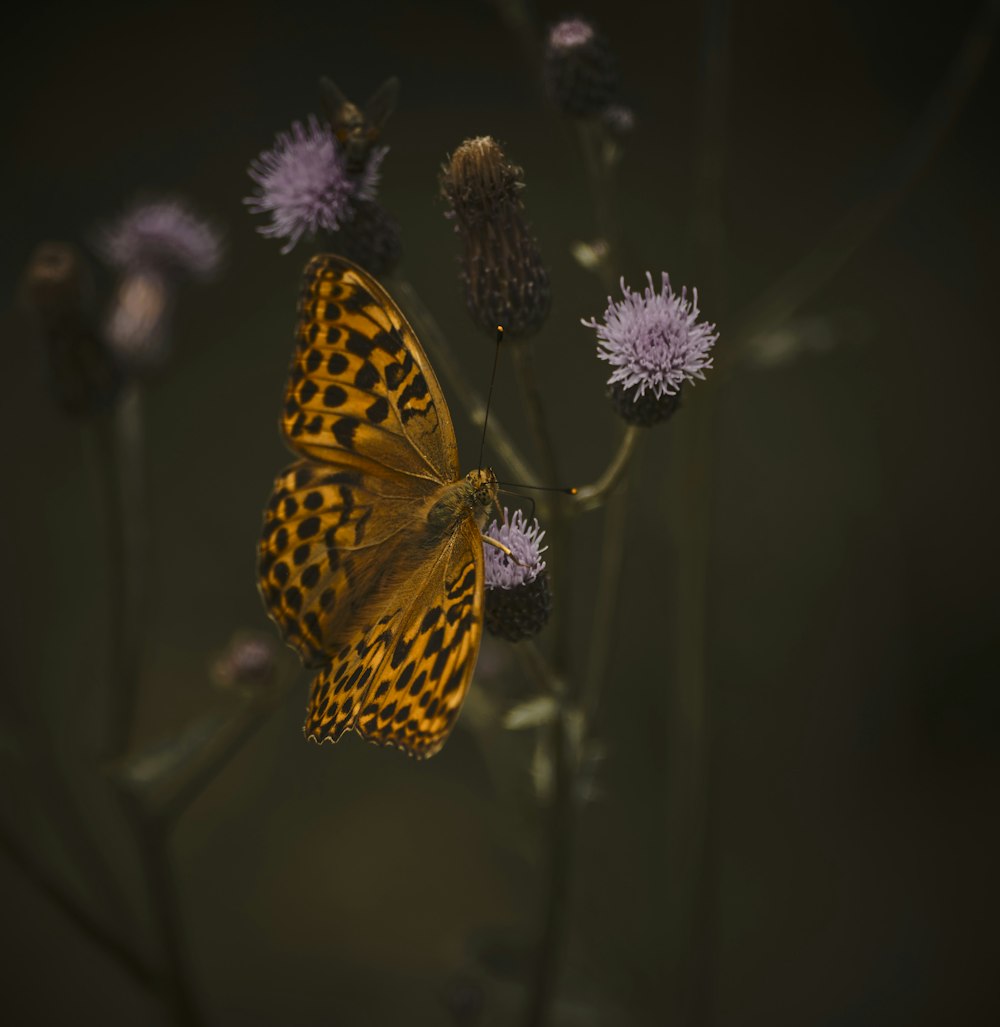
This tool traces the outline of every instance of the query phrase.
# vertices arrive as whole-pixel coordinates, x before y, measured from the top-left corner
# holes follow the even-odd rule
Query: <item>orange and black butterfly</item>
[[[259,586],[268,611],[287,641],[315,671],[305,729],[314,742],[335,741],[351,728],[372,742],[397,747],[420,759],[440,750],[457,717],[473,675],[485,618],[483,530],[489,510],[498,508],[497,477],[486,467],[461,475],[456,438],[445,397],[423,348],[396,302],[371,275],[337,255],[314,256],[305,270],[292,367],[286,388],[281,432],[298,459],[277,478],[267,509],[259,550]]]
[[[371,150],[378,141],[383,127],[395,108],[399,86],[398,78],[393,77],[384,82],[372,95],[362,109],[346,98],[334,82],[325,77],[320,80],[320,87],[327,118],[345,156],[349,171],[356,172],[363,170]]]

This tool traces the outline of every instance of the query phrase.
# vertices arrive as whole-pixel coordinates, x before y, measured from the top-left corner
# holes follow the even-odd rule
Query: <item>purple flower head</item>
[[[631,291],[621,278],[623,300],[616,302],[609,296],[603,324],[594,319],[580,323],[597,330],[598,356],[614,367],[609,385],[620,384],[638,400],[648,389],[657,398],[676,395],[684,382],[704,378],[704,372],[712,366],[711,350],[718,338],[715,325],[698,321],[697,289],[693,289],[690,300],[685,287],[679,296],[673,292],[667,273],[662,274],[662,292],[654,291],[652,275],[647,272],[648,287],[641,294]]]
[[[256,194],[244,200],[253,214],[270,214],[271,223],[260,228],[261,234],[287,240],[281,252],[288,253],[303,235],[314,235],[318,230],[333,232],[352,219],[356,200],[374,200],[381,163],[388,147],[373,147],[362,171],[355,175],[349,171],[342,151],[331,128],[311,114],[305,126],[300,122],[294,122],[291,131],[279,133],[273,148],[262,153],[251,163],[248,173],[259,189]]]
[[[546,566],[540,554],[548,548],[541,545],[545,532],[540,530],[537,518],[530,528],[521,510],[515,511],[512,517],[508,517],[508,510],[504,507],[502,524],[494,519],[484,533],[507,546],[516,558],[517,563],[496,547],[484,543],[485,569],[485,584],[488,589],[502,589],[509,590],[533,582]]]
[[[276,644],[270,636],[254,632],[241,631],[234,635],[225,651],[216,658],[211,668],[213,680],[222,687],[242,687],[268,684],[273,677],[276,665]]]
[[[550,29],[548,37],[548,46],[557,51],[567,51],[581,47],[591,42],[595,36],[594,27],[581,17],[568,17],[557,23]]]
[[[182,272],[198,278],[208,279],[218,270],[222,255],[221,236],[211,225],[196,216],[183,201],[174,198],[136,204],[115,222],[101,231],[96,246],[105,261],[122,272],[154,272],[159,273]]]

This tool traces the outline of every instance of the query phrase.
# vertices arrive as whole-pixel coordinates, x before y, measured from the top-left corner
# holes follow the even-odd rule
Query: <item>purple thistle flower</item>
[[[512,551],[516,561],[491,545],[484,544],[486,597],[484,622],[490,633],[514,642],[536,635],[546,624],[551,608],[551,594],[545,563],[540,554],[547,548],[541,545],[544,535],[536,519],[530,527],[520,509],[510,517],[505,507],[501,525],[495,519],[485,531],[488,536],[506,545]]]
[[[376,147],[371,150],[364,168],[358,174],[350,173],[341,149],[331,128],[311,114],[305,126],[300,122],[294,122],[291,131],[278,134],[273,148],[262,153],[251,163],[248,174],[259,188],[257,194],[244,200],[253,214],[270,214],[271,223],[258,229],[262,235],[287,239],[281,253],[288,253],[303,235],[313,235],[319,231],[335,232],[353,217],[356,201],[374,200],[380,167],[388,147]]]
[[[697,289],[693,289],[690,300],[685,287],[679,296],[673,292],[667,273],[662,273],[662,292],[654,291],[652,275],[647,272],[648,287],[641,294],[631,291],[621,278],[623,300],[616,302],[609,296],[603,324],[594,319],[581,323],[596,330],[598,339],[598,356],[614,368],[608,384],[631,390],[631,396],[637,400],[648,390],[658,399],[676,395],[684,382],[704,378],[704,372],[712,366],[711,350],[718,338],[715,325],[698,321]]]
[[[595,37],[594,27],[581,17],[567,17],[549,29],[548,45],[556,51],[565,51],[577,49],[593,41]]]
[[[540,545],[545,534],[541,529],[536,518],[530,528],[521,510],[515,511],[512,517],[508,517],[508,510],[504,507],[502,524],[494,519],[484,533],[507,546],[517,559],[517,563],[496,547],[484,543],[485,569],[485,584],[488,589],[502,589],[509,590],[534,581],[546,566],[540,554],[548,548]]]
[[[123,272],[183,272],[197,278],[208,279],[218,270],[222,256],[222,240],[216,229],[195,215],[183,201],[176,199],[164,199],[156,201],[138,203],[100,233],[96,245],[100,254],[107,263]]]

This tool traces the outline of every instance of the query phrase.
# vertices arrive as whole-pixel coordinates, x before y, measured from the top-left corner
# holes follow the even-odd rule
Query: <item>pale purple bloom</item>
[[[635,124],[635,115],[631,108],[620,104],[610,104],[601,112],[600,119],[602,123],[614,136],[626,136],[634,130]]]
[[[374,199],[381,162],[387,152],[386,146],[373,148],[362,171],[356,175],[349,171],[342,151],[331,128],[311,114],[305,126],[295,121],[290,132],[279,133],[272,149],[265,151],[251,163],[248,174],[259,187],[257,194],[244,200],[253,214],[270,214],[271,223],[258,229],[263,235],[287,240],[281,252],[288,253],[303,235],[312,235],[319,231],[335,231],[353,218],[355,201]]]
[[[603,323],[593,319],[581,323],[596,330],[598,339],[598,356],[614,368],[608,384],[620,383],[625,389],[634,389],[634,399],[649,390],[657,397],[676,395],[684,382],[704,378],[704,372],[712,366],[711,350],[718,338],[715,325],[698,321],[697,289],[693,289],[690,300],[685,287],[679,296],[673,292],[667,273],[662,273],[662,292],[654,291],[652,275],[647,272],[648,287],[641,294],[631,291],[621,278],[623,300],[615,302],[609,295]]]
[[[196,216],[183,201],[176,199],[138,203],[98,235],[97,248],[106,262],[124,272],[183,272],[199,278],[209,278],[218,270],[222,256],[222,243],[220,235],[210,224]]]
[[[272,637],[256,632],[241,631],[234,635],[227,648],[212,664],[212,675],[217,684],[224,686],[253,686],[267,683],[274,676],[277,647]]]
[[[484,543],[485,573],[486,588],[508,590],[534,581],[546,566],[541,554],[549,547],[540,545],[545,534],[540,528],[536,518],[530,527],[521,510],[515,511],[512,517],[508,517],[508,511],[504,507],[502,524],[494,519],[484,533],[507,546],[516,558],[516,562],[494,546]]]
[[[550,29],[548,37],[548,46],[558,51],[566,51],[581,47],[593,40],[595,35],[593,26],[585,20],[579,17],[569,17],[559,22]]]

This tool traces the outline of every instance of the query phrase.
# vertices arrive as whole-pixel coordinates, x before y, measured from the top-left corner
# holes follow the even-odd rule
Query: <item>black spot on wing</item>
[[[344,417],[337,420],[332,429],[334,436],[341,447],[345,449],[352,450],[354,446],[354,435],[360,422],[356,418],[350,417]]]

